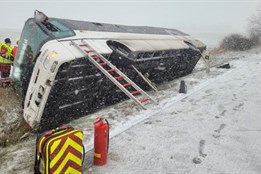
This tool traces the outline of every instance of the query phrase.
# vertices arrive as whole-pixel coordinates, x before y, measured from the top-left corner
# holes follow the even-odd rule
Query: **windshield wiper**
[[[45,21],[41,23],[48,29],[48,30],[52,32],[57,32],[62,30],[58,28],[58,27],[47,21]]]

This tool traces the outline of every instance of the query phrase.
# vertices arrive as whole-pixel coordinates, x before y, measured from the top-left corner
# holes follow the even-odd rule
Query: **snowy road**
[[[159,105],[165,108],[155,113],[150,117],[141,122],[124,132],[111,139],[110,144],[109,157],[107,165],[102,167],[93,166],[86,172],[97,173],[191,173],[251,173],[261,173],[261,115],[260,117],[261,109],[261,54],[254,54],[249,57],[241,60],[232,62],[232,68],[216,78],[201,84],[198,88],[194,89],[184,96],[179,96],[180,100],[171,100],[167,103]]]

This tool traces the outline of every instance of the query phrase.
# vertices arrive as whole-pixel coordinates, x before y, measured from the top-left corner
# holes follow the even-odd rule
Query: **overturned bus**
[[[20,96],[24,110],[23,115],[25,120],[32,128],[40,130],[48,129],[87,114],[104,105],[118,102],[127,98],[125,94],[98,68],[88,58],[93,57],[90,53],[95,52],[96,58],[103,57],[107,62],[100,62],[104,65],[109,62],[141,88],[148,90],[149,88],[146,82],[140,77],[135,69],[144,74],[153,82],[157,84],[177,78],[191,73],[201,56],[201,53],[206,49],[206,45],[201,42],[182,32],[175,29],[171,29],[142,26],[129,26],[90,22],[53,18],[49,18],[41,12],[35,10],[35,16],[26,21],[21,35],[19,46],[19,50],[15,59],[12,77],[14,85]],[[75,44],[85,46],[88,44],[89,49],[85,53],[78,49]],[[121,75],[114,78],[119,81]],[[128,84],[123,87],[128,88]]]

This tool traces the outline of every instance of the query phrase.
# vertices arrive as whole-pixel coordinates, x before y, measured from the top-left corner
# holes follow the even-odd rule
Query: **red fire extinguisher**
[[[109,143],[109,125],[108,121],[104,118],[103,117],[99,117],[95,120],[94,125],[94,165],[105,165],[107,162],[107,158]]]

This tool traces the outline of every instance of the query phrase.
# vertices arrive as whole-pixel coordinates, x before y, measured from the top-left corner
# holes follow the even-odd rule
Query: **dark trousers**
[[[0,63],[0,66],[1,78],[8,78],[10,76],[11,64],[8,64]]]

